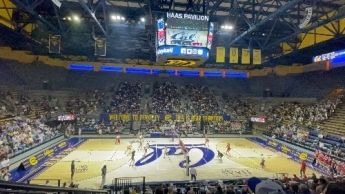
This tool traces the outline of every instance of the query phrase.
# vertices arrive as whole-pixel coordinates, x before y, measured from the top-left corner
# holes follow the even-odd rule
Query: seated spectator
[[[192,133],[196,131],[197,131],[196,124],[196,122],[192,121],[161,121],[149,120],[147,121],[142,121],[142,126],[144,126],[145,127],[147,132],[160,132],[164,133],[166,132],[170,132],[178,134],[185,134]]]
[[[8,158],[13,156],[30,148],[46,141],[54,137],[60,133],[58,131],[43,124],[38,121],[34,122],[34,120],[30,119],[24,119],[20,117],[16,117],[15,119],[7,121],[0,122],[0,129],[2,136],[0,139],[0,158]]]
[[[121,133],[124,128],[124,122],[120,120],[121,121],[112,121],[107,123],[98,119],[92,118],[86,118],[78,117],[77,120],[77,124],[78,128],[81,128],[81,131],[86,132],[88,132],[99,133],[101,129],[102,134],[117,133]]]
[[[141,84],[137,83],[123,82],[125,83],[120,83],[119,88],[114,94],[111,102],[110,107],[107,111],[108,113],[125,114],[140,114],[141,94]]]
[[[101,108],[104,104],[105,93],[100,91],[101,90],[96,90],[92,92],[85,92],[81,97],[77,97],[72,99],[67,102],[67,106],[66,108],[70,113],[75,114],[91,114],[97,111],[100,106]]]
[[[234,116],[235,116],[239,118],[247,118],[253,115],[255,115],[257,114],[255,109],[254,106],[256,106],[257,102],[255,101],[244,99],[240,97],[231,97],[226,94],[223,94],[223,98],[226,103],[226,106],[234,111],[236,115],[231,115]]]
[[[225,111],[221,108],[220,108],[213,91],[211,91],[206,87],[198,85],[192,84],[185,86],[189,93],[188,95],[192,104],[193,110],[192,108],[192,112],[193,114],[206,115],[222,115]]]
[[[223,133],[242,133],[246,131],[249,127],[248,128],[248,123],[245,121],[224,121],[216,122],[218,121],[214,121],[212,122],[205,122],[205,127],[206,131],[211,131]]]
[[[172,83],[168,82],[163,83],[159,83],[155,82],[153,86],[152,105],[152,110],[149,110],[150,114],[170,114],[179,113],[181,114],[185,112],[181,105],[181,98],[180,96],[176,85]]]

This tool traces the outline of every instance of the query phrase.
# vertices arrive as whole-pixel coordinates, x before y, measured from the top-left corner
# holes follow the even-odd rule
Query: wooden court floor
[[[72,182],[80,184],[80,188],[99,188],[101,181],[101,169],[103,165],[107,165],[107,183],[111,184],[115,177],[133,177],[146,176],[146,182],[190,180],[186,175],[185,170],[180,163],[185,160],[184,156],[179,155],[178,140],[164,139],[160,138],[158,139],[144,139],[146,145],[147,141],[150,145],[147,156],[143,159],[143,151],[138,150],[139,142],[133,143],[133,147],[136,151],[135,158],[137,162],[134,166],[129,166],[130,156],[125,153],[127,147],[133,139],[123,139],[120,145],[115,145],[114,139],[105,140],[103,139],[91,139],[82,144],[82,145],[43,172],[37,175],[31,182],[33,184],[45,184],[45,181],[49,179],[51,185],[57,185],[56,179],[61,179],[61,182],[71,183],[70,172],[71,161],[74,160],[76,165],[76,172]],[[198,174],[197,179],[213,180],[224,179],[249,178],[254,176],[259,177],[276,177],[280,173],[286,173],[290,175],[299,173],[300,165],[294,162],[284,155],[264,148],[244,138],[212,138],[207,149],[203,144],[205,139],[199,138],[190,138],[186,139],[182,139],[186,147],[190,149],[189,153],[191,164],[200,164],[196,166]],[[232,145],[231,156],[226,156],[222,159],[217,159],[217,149],[224,153],[227,142]],[[261,154],[263,154],[266,160],[266,168],[260,169]],[[168,146],[169,154],[169,158],[164,158],[163,154],[164,146]],[[307,174],[313,173],[313,170],[307,168]]]

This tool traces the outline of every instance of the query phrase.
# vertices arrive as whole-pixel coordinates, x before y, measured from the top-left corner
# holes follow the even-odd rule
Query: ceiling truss
[[[77,36],[83,44],[77,46],[93,47],[92,41],[82,41],[82,37],[87,38],[105,37],[111,42],[113,53],[109,56],[115,58],[132,55],[131,59],[140,56],[150,61],[155,61],[155,39],[156,29],[155,21],[167,12],[184,12],[209,15],[212,22],[216,23],[218,27],[213,46],[223,46],[228,47],[232,46],[260,48],[266,56],[277,56],[280,50],[271,48],[278,48],[280,43],[285,42],[295,46],[302,39],[297,35],[307,32],[327,23],[339,20],[345,17],[345,11],[341,12],[342,6],[342,0],[60,0],[62,4],[60,9],[50,1],[38,0],[10,0],[16,5],[18,9],[30,15],[30,23],[35,23],[46,29],[46,34],[59,34],[66,38],[73,38]],[[298,28],[307,14],[306,8],[313,7],[313,14],[308,26],[304,28]],[[77,25],[65,19],[74,14],[80,15],[83,24]],[[123,24],[113,23],[111,14],[119,14],[127,19]],[[228,23],[234,25],[235,30],[230,32],[220,29],[221,26]],[[337,13],[321,21],[319,19],[332,12]],[[139,25],[141,16],[146,19],[145,25]],[[71,45],[65,47],[72,49],[74,41],[70,41]],[[333,34],[341,34],[340,31]]]

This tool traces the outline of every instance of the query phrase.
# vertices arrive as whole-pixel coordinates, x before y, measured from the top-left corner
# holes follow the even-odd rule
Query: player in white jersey
[[[125,153],[125,154],[130,153],[131,153],[132,149],[132,144],[129,144],[127,147],[127,149]]]
[[[143,157],[144,159],[146,155],[149,148],[149,143],[147,143],[145,147],[144,145],[144,152]]]
[[[164,160],[166,155],[169,160],[170,160],[170,157],[168,155],[168,150],[167,146],[165,146],[164,151]]]
[[[138,151],[142,149],[143,147],[143,143],[140,139],[139,144]]]
[[[141,143],[143,138],[142,134],[139,136],[139,140]]]
[[[172,141],[174,142],[176,132],[174,131],[172,131]]]

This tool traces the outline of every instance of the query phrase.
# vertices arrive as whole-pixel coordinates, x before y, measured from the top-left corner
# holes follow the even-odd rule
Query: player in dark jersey
[[[218,150],[217,149],[218,155],[217,157],[220,159],[222,159],[223,155],[223,153],[222,153]]]
[[[131,159],[130,166],[134,166],[135,158],[135,150],[133,150],[132,153]]]
[[[73,181],[73,179],[75,171],[75,166],[74,159],[71,164],[71,181]]]

